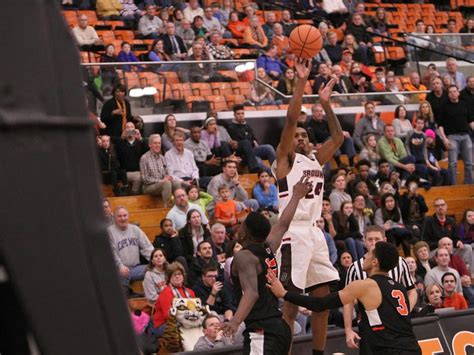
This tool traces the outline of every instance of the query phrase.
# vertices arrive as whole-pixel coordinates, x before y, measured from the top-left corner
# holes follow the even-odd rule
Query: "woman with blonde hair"
[[[281,100],[274,100],[274,92],[269,88],[264,85],[257,80],[253,80],[250,87],[250,91],[251,101],[252,105],[260,106],[265,105],[277,105],[281,104]],[[265,71],[264,67],[257,68],[257,78],[271,86],[272,84],[272,80]]]
[[[376,175],[378,171],[378,162],[381,158],[377,150],[377,142],[375,134],[369,134],[364,141],[364,146],[360,153],[360,160],[366,160],[370,163],[369,174],[372,177]]]
[[[424,129],[422,130],[430,129],[434,131],[436,131],[437,127],[437,125],[434,120],[434,116],[433,111],[431,105],[428,101],[423,101],[425,102],[420,103],[419,108],[414,119],[414,123],[417,118],[422,118],[425,122]]]

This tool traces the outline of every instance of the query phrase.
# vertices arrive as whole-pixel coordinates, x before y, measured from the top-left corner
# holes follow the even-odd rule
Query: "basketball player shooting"
[[[330,98],[335,82],[333,78],[318,91],[320,102],[326,113],[331,136],[316,152],[311,151],[307,131],[297,123],[301,109],[304,90],[311,68],[311,64],[309,60],[298,58],[295,65],[298,81],[293,95],[290,101],[286,120],[280,142],[277,148],[277,158],[272,169],[278,181],[279,205],[279,210],[283,211],[291,198],[293,186],[304,176],[309,176],[314,189],[299,202],[297,210],[288,230],[283,237],[282,244],[277,257],[280,268],[280,279],[287,290],[300,293],[309,293],[313,296],[322,297],[329,294],[329,284],[339,279],[338,273],[330,262],[327,245],[323,233],[315,225],[321,214],[324,183],[323,165],[328,162],[342,144],[344,138],[340,124],[331,107]],[[313,335],[313,354],[323,354],[326,342],[328,311],[313,312],[311,320]],[[299,307],[286,301],[283,307],[283,317],[292,330]]]

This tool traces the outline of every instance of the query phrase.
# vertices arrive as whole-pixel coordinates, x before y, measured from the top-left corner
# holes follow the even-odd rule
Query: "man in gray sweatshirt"
[[[129,282],[143,280],[146,270],[146,265],[140,265],[140,254],[149,261],[153,246],[143,231],[138,227],[128,223],[129,213],[127,209],[123,207],[117,207],[114,212],[114,223],[108,228],[108,232],[114,259],[119,270],[122,284],[128,291]]]

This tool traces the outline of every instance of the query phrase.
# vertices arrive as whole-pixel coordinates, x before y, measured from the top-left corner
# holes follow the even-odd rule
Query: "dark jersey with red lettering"
[[[251,244],[243,249],[249,251],[257,257],[261,265],[262,270],[258,276],[258,299],[249,314],[245,320],[245,323],[248,324],[254,321],[264,320],[270,318],[281,317],[281,313],[279,309],[279,301],[266,286],[267,281],[266,276],[268,268],[272,269],[275,272],[277,272],[277,263],[274,255],[270,247],[266,244]],[[240,283],[239,277],[232,274],[233,283],[237,304],[239,303],[242,296],[242,289]]]
[[[374,280],[378,285],[382,295],[382,301],[379,307],[373,310],[367,311],[361,303],[361,320],[359,324],[360,335],[373,352],[377,352],[386,349],[395,349],[407,351],[413,351],[414,354],[421,351],[413,331],[411,321],[409,300],[404,286],[387,276],[381,275],[374,275],[369,278]]]

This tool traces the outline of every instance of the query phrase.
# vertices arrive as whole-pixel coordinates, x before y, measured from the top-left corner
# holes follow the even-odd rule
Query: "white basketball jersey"
[[[323,170],[313,154],[306,156],[295,152],[295,158],[289,174],[278,181],[279,209],[280,215],[286,207],[292,196],[294,185],[300,180],[302,176],[309,176],[313,186],[313,190],[300,200],[295,214],[293,220],[298,221],[307,221],[311,223],[315,222],[320,218],[322,210],[322,204],[324,188],[324,177]],[[273,172],[276,178],[276,160],[272,167]]]

